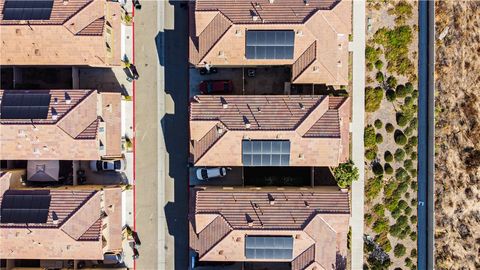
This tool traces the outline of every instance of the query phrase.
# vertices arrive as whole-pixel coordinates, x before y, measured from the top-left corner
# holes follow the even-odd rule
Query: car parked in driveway
[[[199,180],[208,180],[214,178],[218,178],[226,176],[226,175],[228,168],[224,167],[218,167],[214,168],[198,168],[196,171],[196,175]]]
[[[125,160],[121,159],[117,159],[119,160],[106,160],[90,161],[90,169],[95,172],[110,171],[117,171],[117,172],[125,170],[126,166]]]
[[[199,91],[203,94],[224,93],[228,93],[233,91],[233,82],[230,80],[209,80],[205,81],[202,81],[199,86]]]

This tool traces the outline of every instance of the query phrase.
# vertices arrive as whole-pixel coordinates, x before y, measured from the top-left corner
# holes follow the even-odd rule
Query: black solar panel
[[[293,59],[294,45],[294,31],[283,31],[267,31],[251,30],[247,31],[246,40],[246,59]]]
[[[289,166],[290,152],[290,141],[282,140],[271,141],[265,140],[242,140],[242,161],[244,166]]]
[[[53,5],[53,0],[5,0],[3,12],[3,20],[46,20],[50,19],[50,17]]]
[[[41,92],[36,93],[34,92],[18,92],[13,90],[11,91],[4,91],[1,103],[0,116],[1,119],[47,119],[51,95],[49,93]]]
[[[49,190],[8,190],[4,193],[0,210],[0,223],[46,223],[48,218],[48,214],[51,200],[51,196]]]
[[[246,258],[251,259],[292,259],[293,253],[293,237],[289,236],[245,236],[245,254]]]

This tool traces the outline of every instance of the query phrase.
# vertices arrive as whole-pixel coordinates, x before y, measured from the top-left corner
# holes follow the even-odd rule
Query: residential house
[[[335,187],[328,187],[309,189],[295,189],[291,188],[273,189],[252,189],[240,188],[226,189],[209,187],[191,189],[189,222],[190,236],[190,248],[198,254],[199,261],[243,262],[263,265],[265,269],[290,269],[294,270],[307,269],[339,269],[335,266],[345,265],[347,253],[347,236],[349,228],[349,218],[350,214],[349,195]]]
[[[352,2],[348,0],[237,0],[197,0],[190,6],[190,63],[196,67],[214,66],[223,67],[291,66],[291,82],[297,84],[311,84],[348,85],[348,73],[349,57],[348,49],[349,37],[352,31]]]
[[[105,67],[120,65],[121,35],[120,29],[121,17],[121,7],[117,2],[102,0],[44,0],[40,1],[22,0],[0,0],[0,30],[2,41],[0,45],[0,65],[15,66],[32,66],[36,65],[99,66]]]
[[[122,252],[122,203],[121,188],[106,188],[102,190],[78,189],[74,187],[58,189],[8,189],[10,172],[0,174],[0,237],[1,241],[0,250],[0,258],[10,260],[28,259],[33,260],[103,260],[105,252]]]
[[[273,95],[268,96],[234,95],[219,96],[215,95],[200,95],[193,98],[190,108],[190,160],[196,166],[309,166],[313,167],[328,166],[337,166],[349,159],[349,137],[350,97],[321,96]]]
[[[120,93],[108,92],[99,93],[95,90],[73,89],[75,90],[0,90],[0,160],[98,160],[102,158],[112,158],[121,157],[121,97]]]

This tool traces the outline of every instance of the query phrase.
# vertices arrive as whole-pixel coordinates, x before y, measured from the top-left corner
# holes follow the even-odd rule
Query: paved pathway
[[[352,253],[352,260],[351,269],[355,270],[359,270],[363,269],[363,249],[364,217],[364,145],[363,141],[364,125],[364,118],[365,114],[364,105],[365,69],[365,0],[356,0],[353,4],[353,41],[352,45],[353,53],[353,114],[351,126],[352,136],[352,158],[359,170],[359,177],[358,181],[354,182],[352,186],[352,216],[351,220],[352,234],[352,243],[351,247]]]

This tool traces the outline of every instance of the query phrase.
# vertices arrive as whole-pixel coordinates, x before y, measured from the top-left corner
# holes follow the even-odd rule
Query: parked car
[[[227,172],[227,168],[223,167],[218,167],[214,168],[200,168],[196,170],[196,175],[199,180],[206,180],[214,178],[224,177],[225,176]]]
[[[124,260],[124,256],[123,253],[120,253],[108,252],[104,254],[104,257],[103,261],[98,261],[99,264],[104,264],[113,265],[122,264]]]
[[[90,161],[90,166],[91,170],[96,172],[107,171],[121,171],[125,170],[126,166],[125,160],[121,159],[117,160],[106,160]]]
[[[206,81],[202,81],[199,86],[199,89],[202,94],[221,93],[225,93],[232,92],[233,90],[233,85],[232,81],[228,80],[210,80]]]

